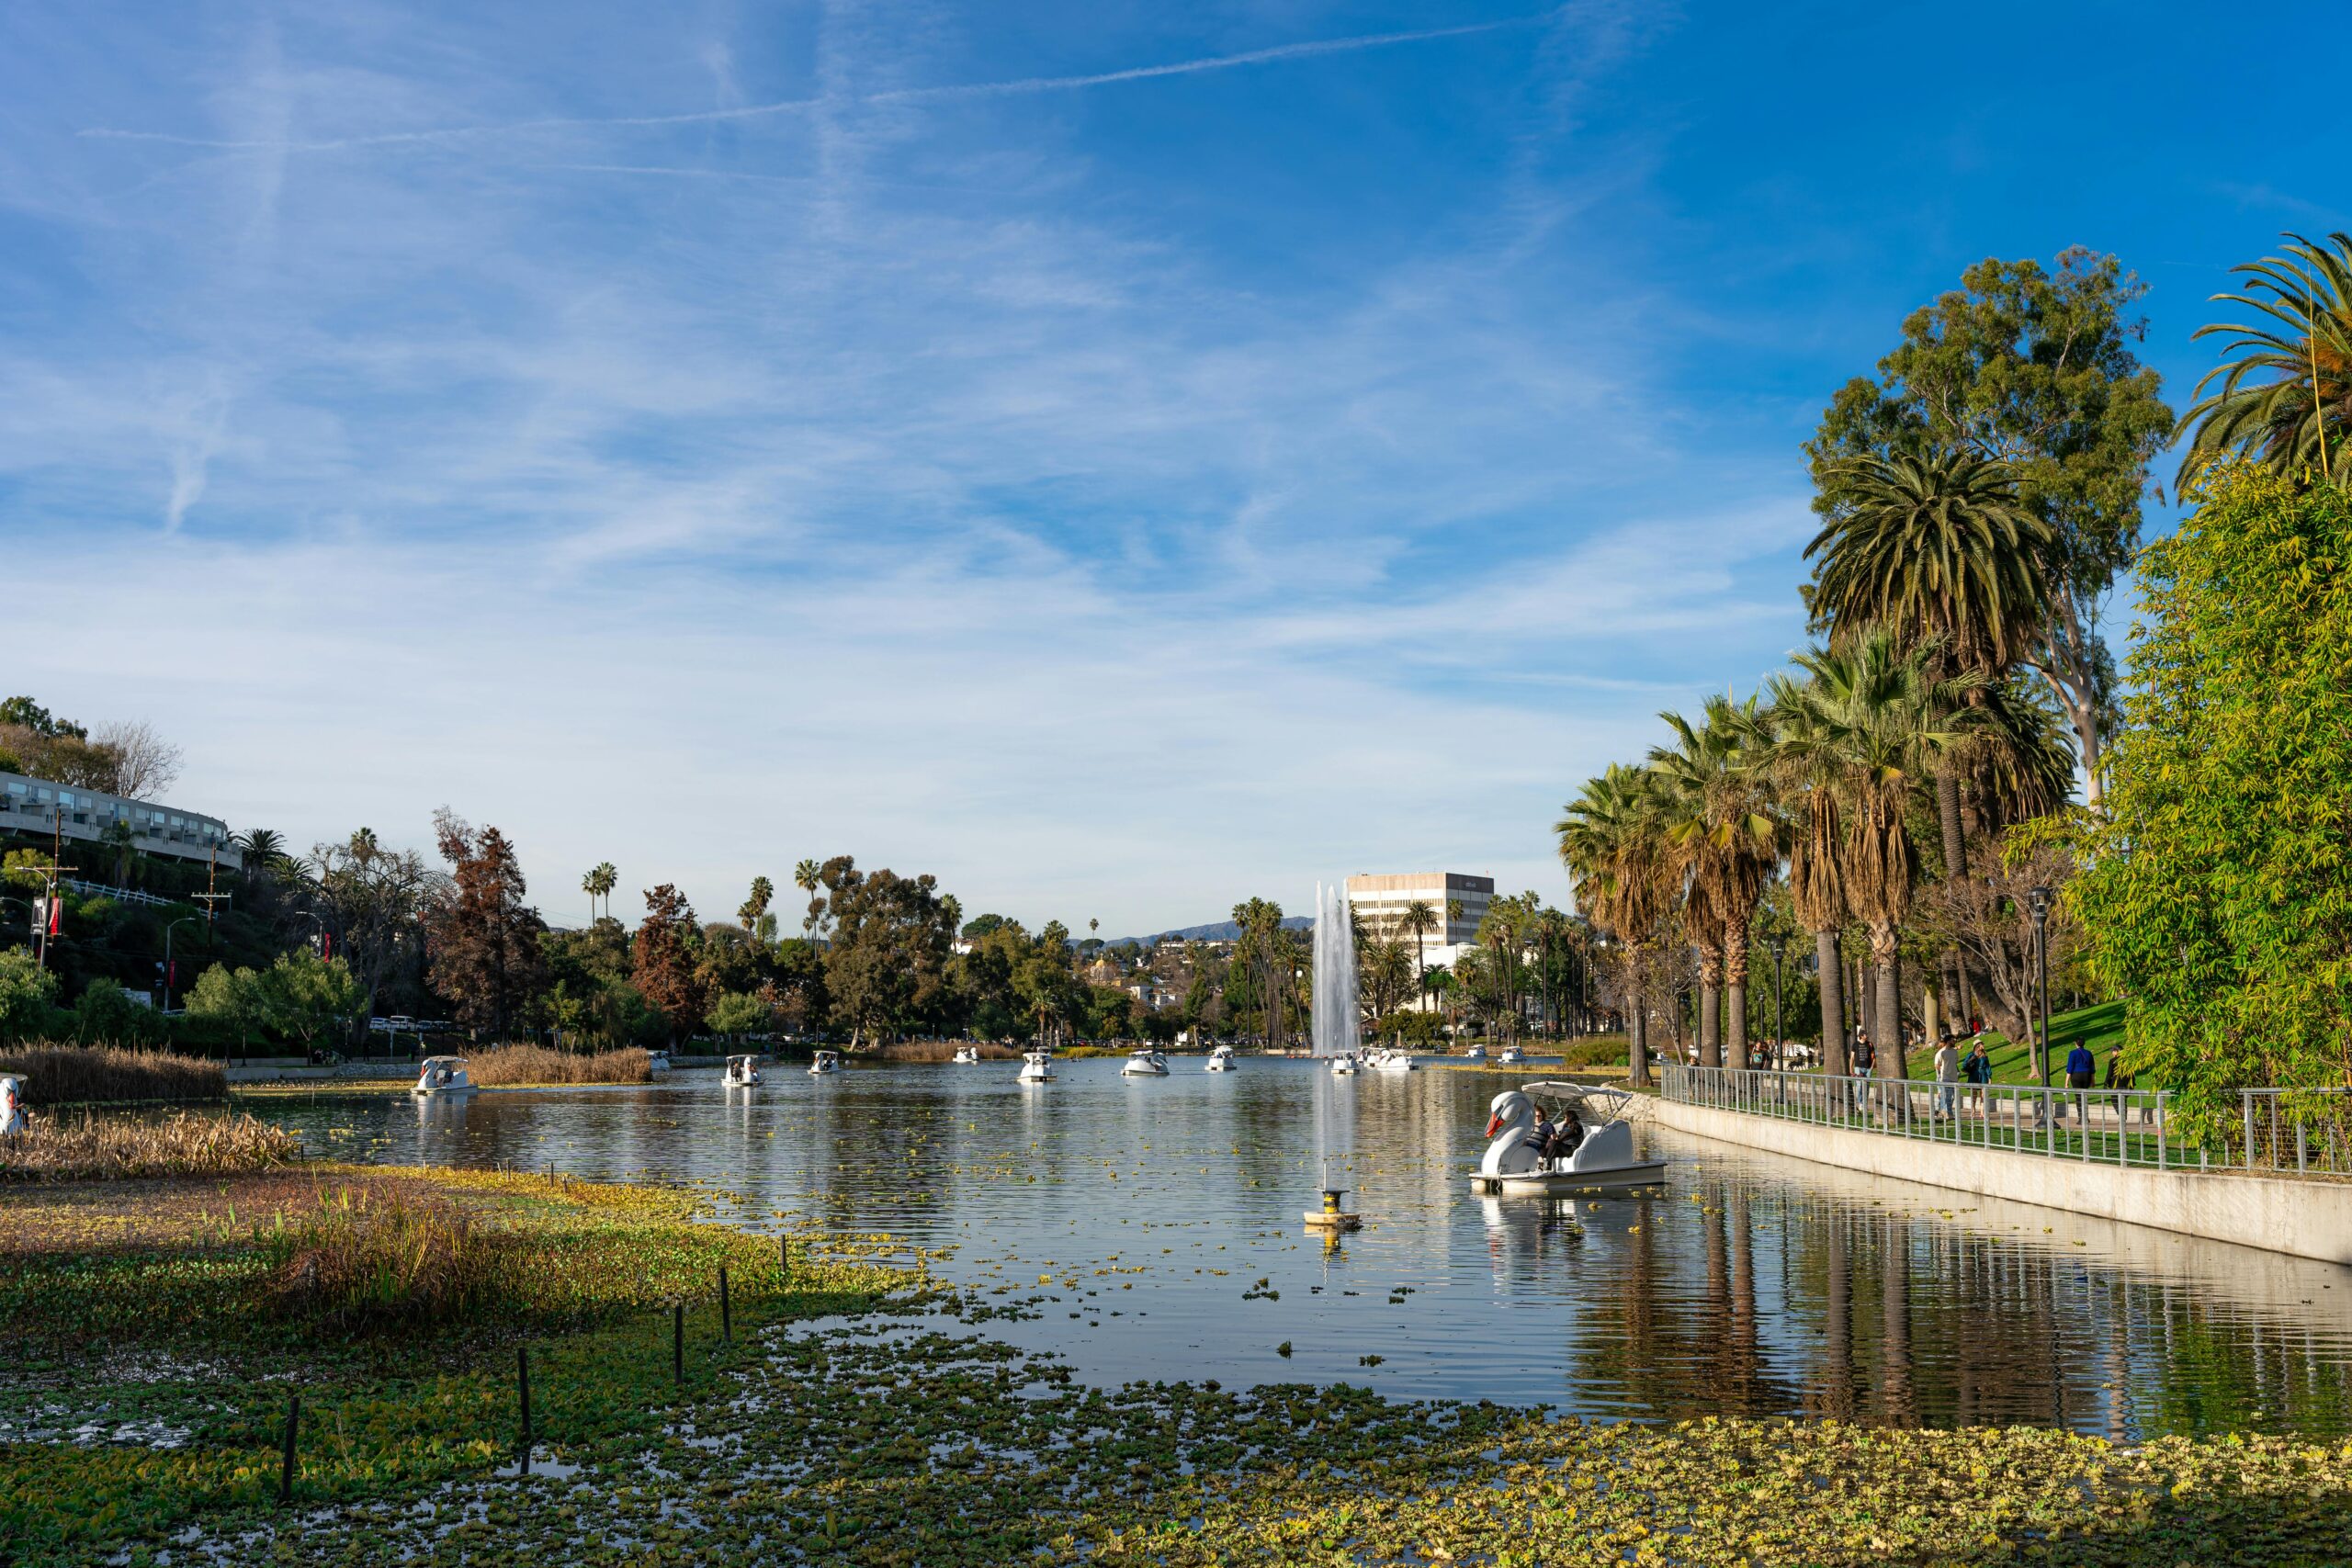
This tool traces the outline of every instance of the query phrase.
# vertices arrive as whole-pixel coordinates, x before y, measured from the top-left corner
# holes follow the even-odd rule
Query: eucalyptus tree
[[[1658,808],[1657,775],[1645,769],[1611,763],[1567,805],[1555,829],[1561,859],[1569,871],[1578,906],[1619,938],[1629,1045],[1629,1077],[1636,1085],[1648,1083],[1648,1011],[1645,996],[1647,956],[1663,933],[1673,901],[1672,859]]]
[[[2022,663],[2046,682],[2075,733],[2096,806],[2103,726],[2111,723],[2112,658],[2099,626],[2109,591],[2137,556],[2148,465],[2172,436],[2174,416],[2161,399],[2161,378],[2135,358],[2147,321],[2134,311],[2146,288],[2113,257],[2075,248],[2054,262],[1984,260],[1963,272],[1960,286],[1905,319],[1900,344],[1878,363],[1876,378],[1856,377],[1838,391],[1807,448],[1817,484],[1815,510],[1834,518],[1840,507],[1836,470],[1851,459],[1962,452],[2008,465],[2020,505],[2049,530],[2040,554],[2047,581],[2045,612],[2022,648]]]
[[[1779,860],[1781,831],[1769,788],[1770,738],[1756,698],[1709,697],[1695,726],[1678,713],[1661,715],[1675,737],[1671,744],[1652,749],[1649,764],[1661,779],[1667,830],[1688,882],[1687,921],[1702,959],[1701,1047],[1702,1065],[1723,1066],[1726,1045],[1735,1065],[1746,1066],[1748,932],[1758,900]]]
[[[1868,931],[1876,996],[1871,1016],[1899,1059],[1901,1025],[1895,966],[1900,929],[1908,917],[1919,866],[1906,817],[1941,754],[1954,740],[1965,695],[1979,679],[1972,674],[1938,680],[1928,667],[1928,650],[1904,648],[1894,632],[1873,629],[1848,649],[1807,652],[1795,660],[1808,678],[1793,700],[1813,729],[1845,809],[1839,874],[1846,903]]]
[[[2235,453],[2293,479],[2317,474],[2341,482],[2352,475],[2352,236],[2338,231],[2321,243],[2290,232],[2285,254],[2232,269],[2251,278],[2242,293],[2221,293],[2211,298],[2256,311],[2256,321],[2204,325],[2193,336],[2224,335],[2223,364],[2206,373],[2180,428],[2187,436],[2177,486],[2187,488],[2198,469],[2222,455]]]

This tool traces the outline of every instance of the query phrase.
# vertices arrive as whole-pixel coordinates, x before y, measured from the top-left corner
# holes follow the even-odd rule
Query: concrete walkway
[[[2352,1182],[2269,1178],[2239,1173],[2157,1171],[1885,1135],[1645,1097],[1650,1117],[1661,1125],[1696,1135],[1849,1169],[2352,1267]]]

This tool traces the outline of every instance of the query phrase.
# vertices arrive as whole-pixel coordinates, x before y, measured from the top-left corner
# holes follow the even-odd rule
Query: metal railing
[[[1828,1076],[1821,1073],[1693,1066],[1662,1063],[1662,1093],[1670,1100],[1803,1122],[2022,1155],[2166,1170],[2252,1170],[2270,1174],[2352,1175],[2352,1144],[2338,1119],[2296,1115],[2298,1096],[2352,1095],[2352,1089],[2242,1091],[2243,1117],[2238,1138],[2192,1139],[2177,1132],[2169,1091]]]

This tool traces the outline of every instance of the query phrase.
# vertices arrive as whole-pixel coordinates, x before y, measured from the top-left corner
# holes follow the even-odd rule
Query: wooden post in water
[[[781,1267],[786,1279],[789,1282],[793,1269],[789,1234],[779,1235]]]
[[[684,1340],[684,1308],[683,1303],[675,1303],[673,1306],[673,1376],[676,1382],[683,1384]]]
[[[728,1270],[722,1263],[718,1270],[719,1299],[722,1322],[722,1340],[731,1346],[731,1311]]]
[[[529,1367],[526,1346],[518,1346],[518,1382],[521,1420],[521,1449],[518,1469],[518,1475],[527,1475],[530,1468],[533,1440],[530,1393]]]
[[[298,1391],[289,1391],[289,1404],[285,1426],[281,1484],[278,1501],[283,1506],[291,1503],[294,1484],[300,1407],[300,1394]]]

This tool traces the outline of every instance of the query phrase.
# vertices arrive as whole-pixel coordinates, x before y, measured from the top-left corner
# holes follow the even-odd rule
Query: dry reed
[[[405,1198],[397,1189],[376,1194],[365,1188],[342,1190],[297,1224],[255,1232],[272,1272],[267,1299],[280,1315],[322,1318],[350,1328],[398,1323],[442,1322],[461,1316],[490,1297],[499,1281],[500,1238],[472,1223],[462,1210],[444,1198]]]
[[[0,1074],[14,1074],[26,1078],[26,1104],[34,1108],[81,1104],[217,1100],[226,1097],[226,1080],[220,1062],[169,1054],[107,1046],[30,1046],[0,1053]]]
[[[651,1075],[649,1055],[642,1049],[628,1048],[587,1055],[559,1052],[530,1044],[508,1044],[467,1057],[469,1075],[474,1085],[487,1087],[551,1084],[623,1084],[650,1082]]]
[[[241,1113],[232,1116],[179,1111],[164,1117],[89,1116],[62,1117],[53,1112],[33,1112],[26,1134],[0,1138],[0,1180],[125,1179],[180,1175],[229,1175],[266,1170],[291,1164],[300,1155],[299,1141],[285,1130]]]
[[[882,1046],[877,1053],[882,1059],[896,1062],[948,1062],[969,1043],[941,1040],[899,1042]],[[978,1045],[978,1055],[984,1060],[1015,1060],[1022,1055],[1021,1050],[989,1043]]]

